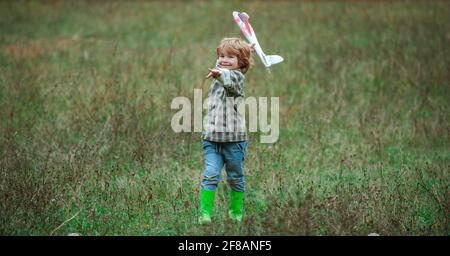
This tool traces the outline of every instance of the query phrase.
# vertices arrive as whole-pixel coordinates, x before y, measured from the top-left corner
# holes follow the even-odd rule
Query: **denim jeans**
[[[205,140],[201,141],[204,154],[204,162],[205,168],[201,186],[203,189],[212,191],[216,189],[221,179],[221,171],[224,165],[227,176],[227,181],[233,191],[240,192],[245,192],[245,178],[243,174],[243,163],[248,142],[249,141],[229,142],[216,142]]]

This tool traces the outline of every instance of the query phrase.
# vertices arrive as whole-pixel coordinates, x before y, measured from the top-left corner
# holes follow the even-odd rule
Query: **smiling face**
[[[219,67],[228,69],[232,70],[235,69],[239,69],[238,58],[237,56],[227,52],[221,51],[220,51],[218,55],[218,57]]]
[[[244,74],[246,73],[252,64],[252,51],[249,45],[239,38],[234,37],[232,38],[223,38],[216,50],[218,61],[218,67],[232,70],[239,69]]]

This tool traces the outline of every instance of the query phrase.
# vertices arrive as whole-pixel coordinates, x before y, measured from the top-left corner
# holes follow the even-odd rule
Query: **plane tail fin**
[[[282,57],[278,55],[266,55],[266,59],[269,65],[272,65],[277,64],[283,61],[284,60],[283,57]]]

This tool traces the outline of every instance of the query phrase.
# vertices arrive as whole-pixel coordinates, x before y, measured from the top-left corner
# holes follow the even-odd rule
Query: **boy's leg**
[[[200,204],[201,208],[201,216],[198,221],[202,224],[211,222],[211,214],[214,204],[215,191],[220,180],[220,176],[224,161],[222,156],[217,150],[217,143],[205,140],[202,140],[202,146],[204,154],[204,162],[205,168],[201,186],[201,200]]]
[[[230,205],[229,214],[230,218],[236,220],[241,221],[242,217],[242,212],[243,194],[245,190],[245,178],[243,174],[243,163],[245,156],[248,141],[242,141],[238,142],[227,143],[227,147],[224,147],[224,155],[225,159],[227,176],[227,180],[229,184],[231,189],[230,196]]]

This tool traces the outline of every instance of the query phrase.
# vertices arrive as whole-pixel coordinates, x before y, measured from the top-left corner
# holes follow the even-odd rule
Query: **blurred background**
[[[0,235],[65,235],[71,233],[86,235],[352,235],[449,235],[450,97],[450,4],[445,1],[248,1],[244,3],[232,1],[1,1],[0,7]],[[215,50],[222,37],[242,36],[231,15],[234,10],[248,12],[251,23],[266,54],[279,54],[285,58],[284,62],[273,67],[270,76],[255,55],[255,66],[246,75],[246,96],[280,97],[280,138],[273,146],[259,143],[260,133],[252,133],[244,167],[247,181],[244,217],[242,225],[230,223],[227,214],[229,188],[226,183],[220,183],[212,227],[197,225],[199,188],[203,170],[203,159],[199,133],[174,133],[169,125],[175,110],[169,109],[172,99],[181,95],[193,99],[193,88],[203,89],[205,97],[210,81],[203,80],[208,68],[215,64]]]

